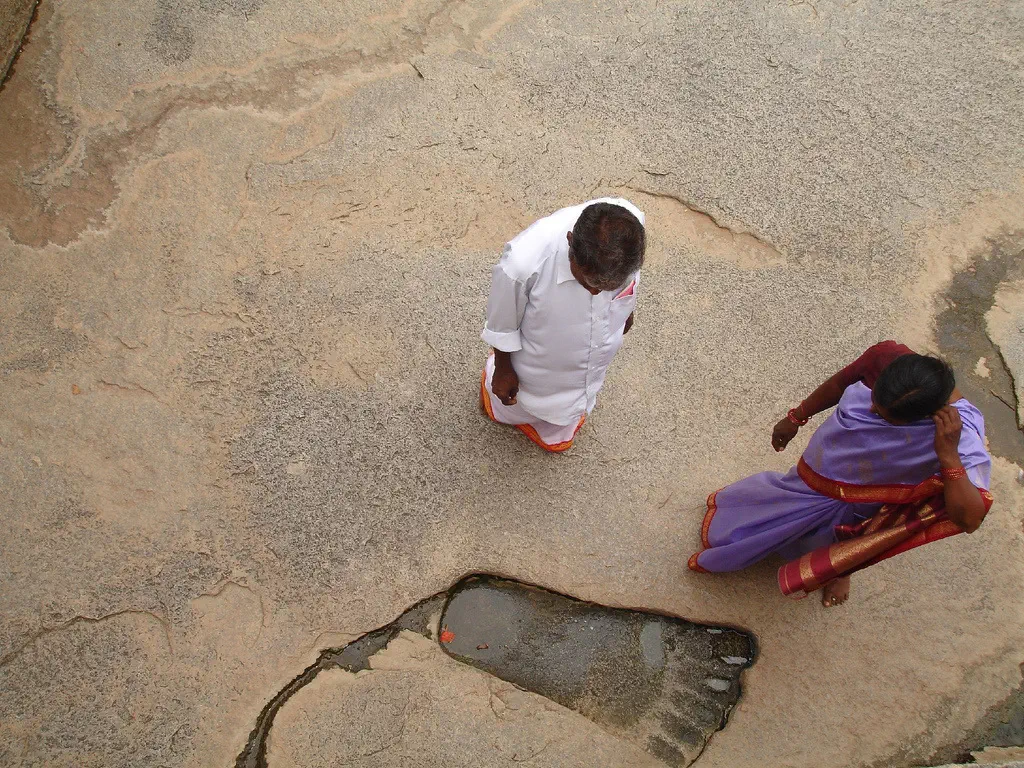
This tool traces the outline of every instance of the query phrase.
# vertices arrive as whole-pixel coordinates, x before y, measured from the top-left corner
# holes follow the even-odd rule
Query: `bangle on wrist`
[[[965,478],[967,475],[967,470],[961,466],[958,467],[942,468],[940,472],[943,481],[956,481]]]
[[[803,426],[807,424],[809,420],[808,418],[802,418],[797,414],[798,408],[793,408],[788,411],[787,418],[791,423],[797,426]]]

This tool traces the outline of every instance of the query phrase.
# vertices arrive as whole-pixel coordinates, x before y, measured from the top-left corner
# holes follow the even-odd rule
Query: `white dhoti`
[[[514,426],[540,447],[552,452],[562,452],[571,447],[576,434],[585,421],[585,414],[576,424],[564,425],[553,424],[538,418],[527,412],[517,403],[509,406],[502,403],[491,391],[492,379],[495,367],[494,356],[490,355],[487,360],[481,379],[481,398],[482,406],[489,417],[496,422]]]

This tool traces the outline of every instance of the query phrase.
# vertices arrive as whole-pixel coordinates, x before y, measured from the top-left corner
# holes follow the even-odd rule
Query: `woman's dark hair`
[[[573,228],[572,248],[574,261],[602,286],[615,287],[622,283],[642,266],[645,252],[645,229],[636,216],[624,207],[610,203],[602,202],[589,205],[582,212]]]
[[[954,373],[948,364],[936,357],[913,354],[908,354],[899,357],[882,370],[872,390],[873,399],[876,404],[885,408],[891,418],[904,422],[913,422],[928,418],[946,405],[955,385]]]

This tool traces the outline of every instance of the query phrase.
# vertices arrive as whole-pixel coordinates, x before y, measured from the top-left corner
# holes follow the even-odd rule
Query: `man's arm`
[[[511,361],[511,353],[522,348],[520,328],[528,300],[528,289],[526,284],[509,276],[504,267],[509,255],[509,248],[507,245],[502,260],[493,268],[491,288],[488,300],[486,322],[481,336],[495,351],[495,370],[492,380],[492,392],[506,405],[515,404],[519,383]]]
[[[512,365],[511,358],[511,353],[495,349],[495,369],[492,378],[491,390],[501,401],[505,405],[514,405],[517,401],[517,396],[519,385],[518,377]]]

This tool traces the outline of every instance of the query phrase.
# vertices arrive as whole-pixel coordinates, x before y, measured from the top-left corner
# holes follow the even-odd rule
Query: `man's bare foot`
[[[849,596],[850,584],[850,576],[835,579],[824,587],[822,602],[826,608],[841,605],[846,602]]]

